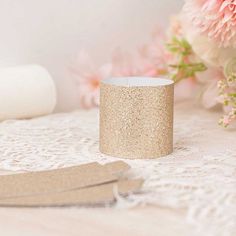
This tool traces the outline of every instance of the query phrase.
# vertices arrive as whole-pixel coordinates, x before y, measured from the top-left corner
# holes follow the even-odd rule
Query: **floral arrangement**
[[[76,64],[71,68],[77,82],[79,91],[79,98],[81,106],[85,108],[91,108],[99,105],[99,82],[103,79],[112,76],[140,76],[161,77],[165,76],[170,77],[175,81],[175,97],[176,101],[189,98],[193,95],[201,100],[204,107],[208,109],[218,106],[222,106],[223,114],[219,120],[219,124],[226,128],[231,122],[236,121],[236,0],[185,0],[185,3],[180,13],[172,18],[167,33],[158,28],[153,35],[149,43],[141,46],[132,55],[119,49],[115,50],[112,56],[111,62],[104,65],[99,68],[93,66],[89,57],[85,52],[81,52],[78,57]]]

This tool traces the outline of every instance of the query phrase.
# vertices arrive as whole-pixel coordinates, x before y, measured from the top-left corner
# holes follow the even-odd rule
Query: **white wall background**
[[[183,4],[183,0],[0,0],[0,66],[25,64],[30,63],[38,63],[46,67],[54,77],[58,88],[59,96],[58,110],[69,110],[77,107],[76,91],[67,73],[67,67],[75,55],[80,49],[84,48],[88,50],[94,58],[95,62],[99,64],[109,60],[109,56],[112,50],[118,46],[129,49],[145,41],[150,36],[150,32],[154,29],[155,25],[166,25],[170,14],[177,12]]]

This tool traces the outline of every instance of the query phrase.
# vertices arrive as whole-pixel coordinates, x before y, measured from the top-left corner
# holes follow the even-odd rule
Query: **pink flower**
[[[139,52],[140,63],[139,64],[144,66],[139,67],[142,73],[142,71],[146,74],[152,76],[160,76],[167,73],[168,71],[167,61],[169,60],[169,55],[166,50],[165,46],[166,42],[166,38],[164,33],[163,30],[157,27],[156,31],[153,33],[151,42],[140,47]]]
[[[136,75],[136,71],[133,57],[127,52],[122,51],[120,48],[118,48],[113,52],[112,59],[112,66],[113,64],[112,75],[115,76],[132,76]]]
[[[196,93],[197,88],[198,88],[196,79],[194,78],[190,78],[182,80],[175,84],[175,102],[181,102],[185,100],[193,98]]]
[[[190,20],[197,31],[208,37],[208,40],[216,42],[220,47],[236,47],[236,0],[186,0],[184,7],[184,11],[188,17],[186,21]]]
[[[217,69],[211,68],[206,71],[199,74],[198,75],[198,80],[203,84],[205,84],[205,86],[203,86],[202,101],[203,106],[208,109],[215,107],[218,103],[219,105],[219,90],[217,85],[220,80],[224,79],[224,75],[222,71]]]
[[[171,15],[170,21],[170,25],[167,33],[168,33],[169,38],[174,37],[172,36],[178,37],[182,37],[183,35],[183,29],[181,19],[181,15],[173,15],[172,17]]]
[[[215,107],[218,103],[219,105],[218,96],[218,95],[217,80],[212,80],[212,81],[208,83],[204,91],[203,90],[202,99],[202,103],[205,108],[209,109]]]
[[[231,121],[228,116],[225,115],[223,118],[223,122],[225,126],[228,126],[229,125]]]
[[[153,34],[152,40],[148,43],[141,46],[136,54],[132,55],[119,49],[116,49],[113,54],[112,60],[113,68],[113,76],[140,76],[157,77],[167,73],[167,56],[165,48],[164,35],[163,31],[158,28]]]
[[[151,58],[140,52],[140,53],[134,56],[132,56],[126,52],[123,52],[119,49],[114,52],[113,57],[112,63],[113,65],[113,70],[112,74],[115,76],[139,76],[156,77],[165,73],[163,62],[162,63],[159,59],[153,60]],[[146,48],[142,48],[142,50],[146,50]]]
[[[81,107],[87,109],[98,106],[99,104],[99,89],[100,81],[103,79],[108,78],[111,74],[112,69],[112,65],[110,64],[106,64],[100,67],[101,68],[96,68],[92,63],[86,52],[82,51],[81,51],[74,66],[70,68],[72,73],[73,73],[78,89],[79,102]]]

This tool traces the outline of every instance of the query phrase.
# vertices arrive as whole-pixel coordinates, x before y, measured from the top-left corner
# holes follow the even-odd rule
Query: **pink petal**
[[[189,99],[193,97],[197,86],[195,81],[191,78],[180,81],[176,84],[175,85],[175,101],[178,102],[182,101],[186,99]]]
[[[207,88],[203,94],[202,99],[202,103],[204,107],[208,109],[213,107],[217,105],[218,103],[217,99],[218,95],[218,92],[217,81],[212,81],[210,85]]]

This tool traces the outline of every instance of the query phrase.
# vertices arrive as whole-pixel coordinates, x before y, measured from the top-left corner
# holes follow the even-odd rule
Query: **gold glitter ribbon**
[[[102,81],[100,89],[100,151],[105,154],[118,157],[134,159],[139,158],[156,158],[170,154],[173,150],[173,107],[174,85],[172,80],[140,77],[123,77],[109,79]]]

